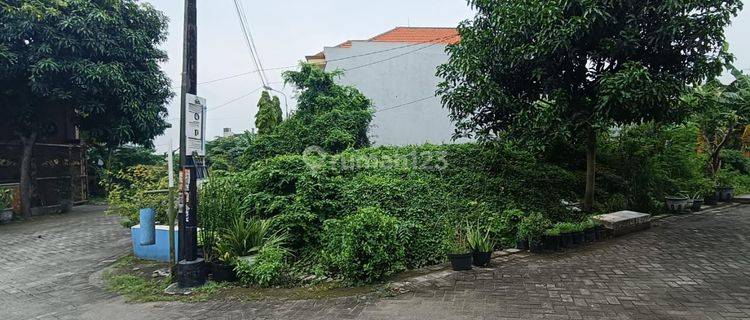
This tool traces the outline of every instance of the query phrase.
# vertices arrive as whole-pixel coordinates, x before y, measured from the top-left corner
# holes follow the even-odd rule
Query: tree
[[[282,121],[281,117],[281,111],[280,106],[276,103],[279,101],[277,97],[272,98],[267,91],[263,91],[257,105],[258,109],[256,116],[255,124],[259,134],[261,135],[270,133]]]
[[[586,146],[586,189],[583,209],[592,211],[595,174],[596,137],[599,130],[616,124],[638,123],[644,121],[669,122],[679,120],[685,113],[677,102],[686,85],[719,74],[731,57],[724,47],[724,28],[742,7],[741,1],[615,1],[553,0],[549,1],[469,0],[469,4],[478,12],[473,20],[459,24],[461,42],[447,47],[449,61],[438,68],[438,75],[443,78],[437,89],[457,126],[456,136],[476,136],[482,139],[512,138],[528,142],[545,141],[556,136],[578,143],[581,138]]]
[[[713,79],[698,87],[683,97],[683,101],[696,112],[694,118],[700,129],[699,142],[708,156],[708,160],[706,168],[710,177],[716,179],[722,165],[721,152],[726,146],[732,136],[747,126],[750,119],[750,78],[737,69],[731,66],[730,71],[736,80],[727,85],[722,84],[718,79]]]
[[[22,145],[20,185],[23,211],[28,217],[31,206],[31,185],[30,168],[34,143],[47,132],[53,121],[48,115],[54,108],[63,108],[75,115],[76,121],[84,136],[92,143],[114,146],[130,143],[150,146],[153,137],[162,133],[169,125],[165,120],[167,113],[165,105],[172,96],[169,79],[157,65],[167,59],[166,53],[157,46],[166,39],[167,18],[148,4],[142,4],[132,0],[5,0],[0,8],[0,110],[3,124],[13,128]]]
[[[367,133],[372,116],[371,101],[354,87],[337,85],[334,81],[339,72],[326,72],[316,66],[309,64],[302,64],[299,71],[288,71],[283,74],[285,82],[293,85],[297,91],[297,110],[268,134],[260,135],[251,140],[241,160],[246,165],[274,156],[286,154],[301,154],[307,147],[318,146],[328,152],[337,153],[349,148],[362,148],[370,145]]]

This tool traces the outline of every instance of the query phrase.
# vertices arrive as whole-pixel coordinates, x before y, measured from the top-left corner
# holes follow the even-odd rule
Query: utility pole
[[[204,260],[197,255],[197,166],[193,154],[187,155],[187,142],[186,129],[188,94],[195,95],[197,91],[197,19],[196,0],[185,0],[184,25],[182,82],[181,90],[180,137],[180,200],[178,246],[179,244],[179,259],[177,271],[178,285],[182,288],[196,287],[205,283]]]

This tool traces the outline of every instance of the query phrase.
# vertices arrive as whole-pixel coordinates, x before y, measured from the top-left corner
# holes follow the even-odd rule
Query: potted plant
[[[550,221],[544,217],[541,213],[535,212],[527,216],[519,223],[518,230],[518,237],[528,241],[530,251],[537,253],[543,250],[542,238],[545,232],[550,225]]]
[[[473,262],[474,266],[485,266],[489,264],[494,246],[489,234],[489,228],[483,233],[477,228],[470,228],[467,232],[467,242],[472,252]]]
[[[209,271],[213,280],[217,282],[232,282],[237,281],[237,275],[234,269],[233,261],[232,260],[233,258],[229,252],[225,252],[224,254],[218,256],[217,260],[212,261],[209,266],[210,270]]]
[[[690,209],[694,212],[696,212],[700,211],[704,201],[703,197],[701,196],[701,192],[697,192],[692,195],[691,200],[691,205]]]
[[[675,213],[680,213],[689,208],[689,202],[690,198],[684,195],[680,195],[676,196],[666,196],[665,199],[667,211]]]
[[[546,230],[544,234],[543,240],[544,246],[544,250],[549,251],[557,251],[560,247],[560,233],[559,229],[554,226]]]
[[[596,239],[596,234],[595,225],[596,225],[593,220],[589,218],[590,219],[588,219],[581,223],[581,229],[583,229],[584,234],[585,242],[594,242]]]
[[[467,243],[466,240],[461,232],[460,228],[457,228],[455,234],[454,238],[450,245],[449,252],[447,255],[452,267],[453,271],[457,271],[472,270],[472,262],[473,256],[472,252]]]
[[[563,248],[570,248],[574,246],[573,235],[575,228],[575,224],[568,222],[558,222],[555,226],[559,233],[560,241],[560,246]]]
[[[727,202],[731,202],[733,198],[734,193],[733,180],[732,176],[725,170],[721,170],[716,176],[716,182],[715,193],[717,201]]]

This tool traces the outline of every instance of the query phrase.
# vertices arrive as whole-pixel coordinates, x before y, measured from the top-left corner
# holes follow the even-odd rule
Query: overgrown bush
[[[166,165],[137,165],[106,174],[102,183],[108,192],[107,198],[109,206],[108,213],[121,215],[124,219],[123,224],[128,227],[139,223],[139,208],[153,208],[156,212],[155,222],[163,224],[167,222],[167,193],[153,193],[149,191],[166,190],[168,182]]]
[[[261,248],[256,256],[251,259],[247,259],[239,258],[235,259],[235,271],[237,272],[238,278],[242,283],[247,285],[254,284],[265,287],[284,284],[286,276],[283,269],[287,268],[286,259],[288,255],[288,250],[278,245],[268,245]]]
[[[698,131],[694,125],[670,126],[660,126],[650,123],[624,127],[604,135],[599,140],[599,160],[597,190],[598,207],[602,212],[617,208],[648,212],[659,212],[664,210],[664,197],[670,195],[704,193],[709,182],[704,171],[705,157],[697,152],[696,139]]]
[[[359,210],[354,214],[338,219],[327,220],[324,225],[323,234],[323,249],[321,255],[324,264],[332,273],[341,275],[347,282],[355,284],[368,283],[381,280],[404,269],[404,244],[399,237],[398,220],[386,214],[383,210],[373,207],[367,207]]]

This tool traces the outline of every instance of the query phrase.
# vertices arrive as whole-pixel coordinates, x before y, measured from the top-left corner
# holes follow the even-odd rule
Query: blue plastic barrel
[[[154,245],[156,241],[155,240],[155,210],[152,208],[142,208],[139,213],[140,215],[140,245]]]

